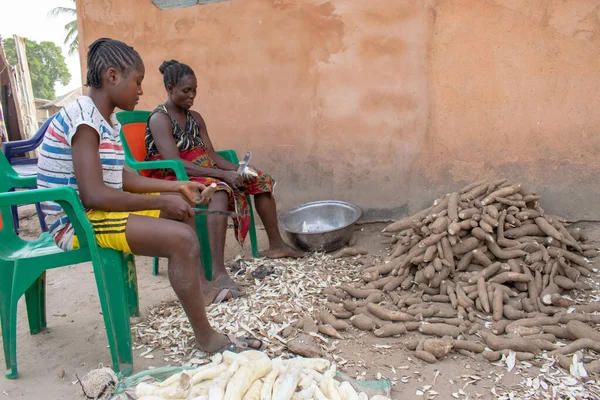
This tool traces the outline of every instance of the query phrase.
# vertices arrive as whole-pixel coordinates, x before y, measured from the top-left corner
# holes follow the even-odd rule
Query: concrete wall
[[[475,179],[505,177],[532,185],[541,192],[546,210],[577,219],[600,219],[597,195],[600,191],[600,125],[599,0],[429,0],[376,0],[364,1],[320,0],[241,0],[162,11],[147,0],[77,0],[82,51],[96,38],[106,36],[124,40],[140,51],[146,66],[145,93],[139,108],[150,109],[166,99],[158,64],[173,57],[194,67],[200,86],[195,108],[205,117],[213,143],[219,148],[252,149],[254,164],[279,179],[277,198],[283,209],[307,201],[332,198],[351,201],[365,208],[371,215],[400,215],[418,210],[437,196]]]

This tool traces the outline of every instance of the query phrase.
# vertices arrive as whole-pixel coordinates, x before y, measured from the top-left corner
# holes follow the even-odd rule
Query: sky
[[[74,2],[70,0],[14,0],[10,1],[0,0],[0,37],[7,38],[15,34],[38,42],[43,41],[50,41],[62,47],[67,66],[72,77],[70,82],[66,87],[57,82],[55,86],[57,97],[81,86],[81,73],[78,54],[68,55],[67,47],[64,45],[65,31],[63,26],[73,18],[68,16],[50,17],[48,13],[53,7],[74,7]]]

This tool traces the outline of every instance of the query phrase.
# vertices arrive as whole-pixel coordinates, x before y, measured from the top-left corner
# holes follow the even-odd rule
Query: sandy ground
[[[81,399],[76,376],[84,376],[89,370],[103,366],[110,366],[110,357],[92,271],[90,263],[48,271],[47,305],[48,328],[40,334],[33,336],[29,334],[23,300],[19,306],[18,329],[18,355],[20,379],[12,381],[0,376],[0,399]],[[524,376],[536,376],[538,372],[535,366],[528,368],[516,368],[511,372],[482,360],[453,355],[435,364],[426,364],[413,358],[404,345],[405,340],[377,338],[361,333],[346,339],[341,347],[341,356],[354,361],[363,361],[363,366],[350,368],[346,372],[353,376],[364,374],[367,379],[375,379],[378,373],[395,381],[392,394],[393,399],[408,398],[426,399],[431,392],[424,391],[424,397],[415,394],[424,388],[437,392],[439,399],[461,398],[482,399],[497,398],[490,392],[493,387],[518,387]],[[167,279],[165,260],[161,261],[161,273],[158,277],[151,276],[151,259],[138,256],[137,261],[140,302],[142,311],[150,306],[175,297]],[[383,224],[368,224],[359,226],[356,233],[359,245],[366,247],[371,255],[385,255],[385,249],[378,234]],[[151,360],[137,357],[143,349],[136,352],[135,373],[149,367],[166,365],[159,353]],[[230,230],[226,254],[227,260],[244,253],[236,244]],[[28,217],[22,221],[24,235],[34,236],[38,228],[36,218]],[[582,224],[596,239],[600,238],[600,224]],[[261,249],[266,248],[266,237],[263,230],[259,228],[259,245]],[[31,214],[31,210],[24,210],[24,214]]]

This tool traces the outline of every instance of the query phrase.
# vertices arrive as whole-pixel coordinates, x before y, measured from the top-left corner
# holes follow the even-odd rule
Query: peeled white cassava
[[[228,364],[232,364],[233,362],[237,361],[240,366],[244,365],[245,363],[252,362],[256,360],[261,360],[265,356],[268,358],[265,353],[255,350],[247,350],[240,353],[234,353],[226,350],[223,354],[223,361]]]
[[[135,396],[139,399],[137,400],[165,400],[161,397],[160,397],[152,395],[148,395],[143,397],[139,397]]]
[[[319,385],[319,387],[323,393],[328,399],[333,400],[344,400],[339,391],[337,385],[339,383],[330,377],[325,377]]]
[[[176,378],[171,377],[167,380],[170,384],[169,385],[157,386],[152,385],[142,382],[136,386],[136,395],[137,399],[145,397],[152,396],[162,399],[185,399],[190,393],[192,389],[190,375],[185,372],[179,374],[175,374]]]
[[[256,380],[262,378],[272,370],[272,363],[269,357],[264,353],[256,351],[252,352],[248,351],[240,354],[247,357],[247,361],[241,361],[242,364],[238,370],[234,373],[227,386],[224,398],[224,400],[241,400],[246,392],[253,384]]]
[[[340,394],[343,398],[345,400],[359,400],[359,395],[349,382],[346,381],[341,383],[338,390]]]
[[[314,396],[315,400],[329,400],[322,391],[318,386],[315,390]]]
[[[140,400],[305,400],[370,400],[365,393],[358,393],[349,382],[341,383],[335,380],[336,366],[327,360],[318,358],[313,359],[298,357],[289,360],[271,359],[264,353],[252,349],[239,354],[228,352],[213,357],[212,362],[199,368],[175,374],[164,381],[156,384],[141,383],[136,386],[136,397]],[[384,396],[374,396],[371,400],[390,400]]]
[[[212,384],[212,380],[206,380],[202,382],[193,386],[188,398],[195,399],[198,397],[203,397],[203,396],[207,398],[209,389]]]
[[[325,371],[331,366],[331,362],[328,360],[320,358],[304,358],[298,357],[288,362],[296,361],[299,362],[302,369],[311,369],[321,373]]]
[[[153,385],[144,382],[140,382],[136,387],[135,394],[138,399],[152,396],[160,399],[158,395],[159,388]]]
[[[318,383],[320,383],[324,376],[324,375],[314,370],[310,369],[304,369],[303,368],[302,373],[304,376],[309,376]]]
[[[294,394],[298,385],[299,381],[299,370],[293,371],[288,370],[286,374],[280,376],[281,380],[279,387],[274,389],[272,400],[290,400]]]
[[[222,364],[214,365],[209,364],[204,368],[200,369],[192,378],[192,385],[195,385],[205,380],[209,380],[213,379],[228,370],[229,365],[225,363],[220,363]]]
[[[308,387],[302,390],[298,393],[300,398],[304,400],[309,400],[313,398],[317,388],[317,383],[313,381],[312,382],[311,386]]]
[[[261,391],[263,384],[263,380],[259,379],[254,382],[246,392],[244,395],[243,400],[260,400]]]
[[[177,373],[169,377],[156,385],[160,388],[167,387],[179,381],[180,377],[181,377],[181,373]]]
[[[239,366],[238,362],[234,361],[228,368],[225,372],[222,373],[213,380],[212,384],[209,389],[208,394],[208,400],[224,400],[225,390],[231,378]]]
[[[333,379],[336,373],[336,365],[331,365],[323,375],[323,379],[319,382],[319,387],[323,394],[330,400],[343,400],[343,399],[338,390],[339,383]]]
[[[191,377],[185,371],[180,374],[179,380],[175,382],[169,386],[165,387],[159,389],[159,395],[166,399],[183,399],[187,397],[192,390],[191,381]]]
[[[281,371],[278,366],[273,366],[273,369],[267,375],[264,380],[263,387],[262,385],[260,400],[271,400],[272,397],[274,384],[278,377]]]

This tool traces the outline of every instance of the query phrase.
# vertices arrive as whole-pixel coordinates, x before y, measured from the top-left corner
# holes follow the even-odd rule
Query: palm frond
[[[63,7],[56,7],[49,11],[48,16],[53,17],[57,17],[62,15],[75,16],[76,16],[76,10],[75,8]]]
[[[75,19],[67,23],[64,27],[66,34],[65,38],[64,43],[68,48],[68,52],[70,55],[78,51],[78,28],[77,19],[76,4],[76,0],[71,0],[73,4],[73,8],[67,7],[56,7],[51,10],[48,14],[48,16],[53,17],[57,17],[62,15],[66,15],[70,16],[75,17]]]
[[[70,29],[68,31],[64,42],[67,46],[69,55],[76,53],[79,49],[78,44],[78,28],[77,21],[71,21],[73,22],[66,25],[70,25]]]
[[[64,28],[66,32],[70,32],[74,30],[77,31],[78,27],[78,21],[76,20],[75,20],[68,22],[64,27]]]
[[[71,55],[77,53],[79,50],[78,36],[76,36],[70,44],[69,42],[68,49],[68,54]]]
[[[67,30],[66,28],[66,36],[64,42],[65,45],[67,45],[71,42],[78,37],[78,28],[76,24],[73,26],[71,26],[71,28]]]

